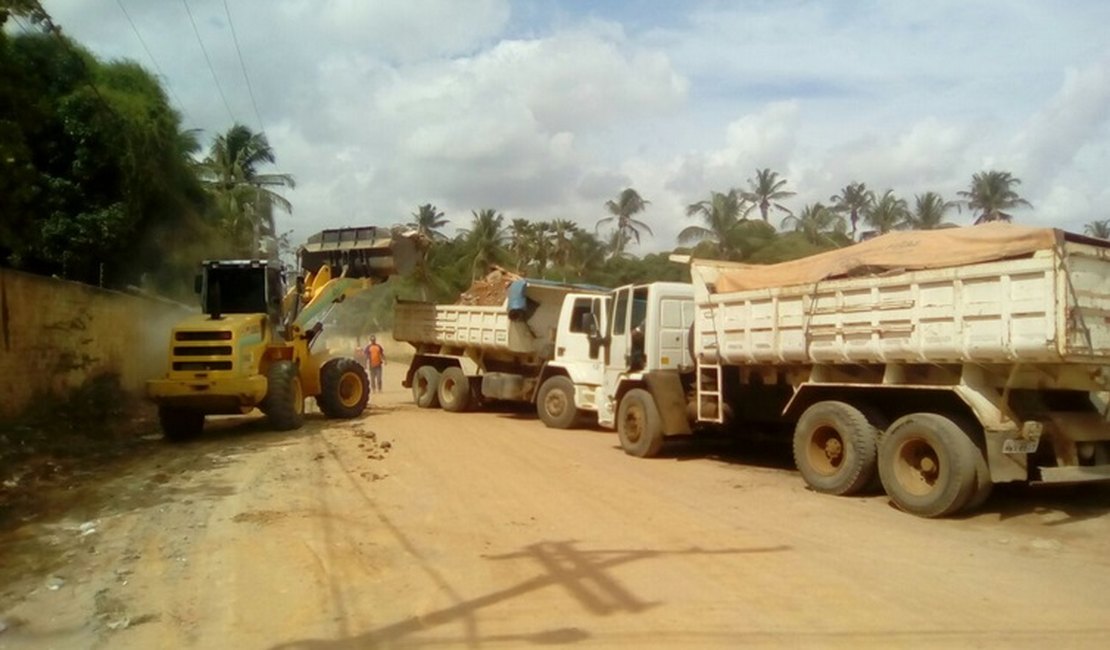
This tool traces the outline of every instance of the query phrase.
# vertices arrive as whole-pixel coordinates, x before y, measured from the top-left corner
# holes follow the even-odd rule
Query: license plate
[[[1026,454],[1033,453],[1038,449],[1039,440],[1009,439],[1003,442],[1002,452],[1008,454]]]

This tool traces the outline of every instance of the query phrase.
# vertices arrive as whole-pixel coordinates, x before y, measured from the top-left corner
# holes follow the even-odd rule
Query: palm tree
[[[491,265],[500,263],[505,255],[504,243],[505,237],[503,226],[503,216],[493,209],[484,209],[472,212],[473,219],[471,228],[461,231],[466,248],[473,257],[471,264],[472,277],[477,278]]]
[[[575,222],[565,219],[556,219],[550,223],[551,231],[551,240],[552,247],[550,257],[553,264],[558,267],[565,267],[572,254],[572,240],[574,233],[578,231],[578,227]]]
[[[831,237],[831,233],[841,233],[842,237],[847,228],[844,217],[834,210],[819,202],[805,206],[799,215],[790,215],[785,218],[782,223],[783,228],[792,227],[794,231],[803,233],[806,240],[815,245],[836,244],[836,240]]]
[[[408,227],[416,229],[419,234],[431,241],[441,241],[448,238],[439,230],[448,224],[449,220],[444,217],[444,213],[430,203],[418,206],[418,211],[412,214],[414,221],[407,223]]]
[[[626,244],[633,239],[639,244],[641,230],[653,236],[652,229],[645,223],[632,217],[643,211],[650,202],[643,199],[634,188],[626,188],[620,194],[616,200],[608,200],[605,205],[611,216],[598,221],[596,228],[600,229],[603,224],[615,221],[617,236],[615,254],[622,253]]]
[[[274,258],[277,254],[277,233],[273,216],[273,205],[289,213],[292,209],[291,203],[272,188],[295,188],[295,181],[289,173],[259,173],[258,169],[261,165],[274,163],[276,159],[273,150],[264,134],[252,132],[247,126],[235,124],[227,132],[216,137],[207,156],[198,166],[198,175],[206,189],[212,194],[223,219],[233,237],[241,241],[247,239],[252,252],[264,251]]]
[[[535,245],[534,224],[525,218],[515,218],[509,226],[509,251],[516,260],[516,267],[518,271],[524,271],[531,264],[535,251]]]
[[[849,214],[851,228],[850,237],[854,241],[857,233],[859,217],[864,210],[875,201],[874,192],[867,189],[865,183],[859,182],[851,182],[837,194],[830,197],[833,211]]]
[[[1104,239],[1110,239],[1110,219],[1091,221],[1084,226],[1084,231],[1088,236]]]
[[[1006,211],[1019,207],[1033,207],[1028,201],[1018,195],[1014,188],[1022,182],[1008,172],[991,170],[974,174],[968,190],[958,192],[970,209],[979,213],[974,222],[976,225],[994,221],[1012,222],[1012,215]]]
[[[904,226],[909,218],[909,211],[906,200],[895,196],[893,190],[887,190],[881,198],[867,207],[864,213],[864,220],[879,234],[884,234]]]
[[[566,270],[575,280],[580,282],[603,266],[605,257],[605,245],[592,233],[577,228],[573,234],[571,242],[571,252],[566,263]]]
[[[531,243],[531,247],[537,275],[541,277],[546,270],[551,259],[551,225],[547,222],[538,222],[533,225]]]
[[[689,205],[686,210],[687,216],[699,216],[705,225],[688,226],[679,233],[677,241],[681,244],[693,244],[703,241],[711,241],[717,243],[717,253],[721,259],[730,259],[738,255],[735,237],[745,212],[745,201],[736,189],[731,189],[727,193],[711,192],[711,198]]]
[[[795,195],[795,192],[780,189],[786,184],[787,180],[778,178],[778,173],[768,168],[756,170],[756,179],[748,179],[749,190],[742,193],[742,197],[754,206],[758,206],[764,223],[769,221],[769,212],[771,208],[784,212],[789,216],[792,212],[777,201]]]
[[[945,222],[945,215],[953,208],[960,209],[960,203],[953,201],[945,201],[941,195],[931,190],[923,194],[915,195],[915,206],[904,224],[909,228],[915,230],[931,230],[949,227],[953,227],[953,224]]]

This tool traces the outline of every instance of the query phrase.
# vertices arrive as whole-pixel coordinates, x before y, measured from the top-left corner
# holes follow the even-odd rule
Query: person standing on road
[[[371,335],[369,344],[365,347],[365,358],[369,374],[370,386],[372,392],[381,392],[382,388],[382,373],[385,362],[384,348],[376,342],[376,336]]]

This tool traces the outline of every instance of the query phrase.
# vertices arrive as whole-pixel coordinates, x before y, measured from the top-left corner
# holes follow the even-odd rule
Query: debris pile
[[[496,265],[491,267],[490,272],[482,278],[475,280],[467,290],[461,294],[456,304],[475,306],[498,306],[504,303],[507,297],[509,286],[516,280],[520,280],[521,276]]]

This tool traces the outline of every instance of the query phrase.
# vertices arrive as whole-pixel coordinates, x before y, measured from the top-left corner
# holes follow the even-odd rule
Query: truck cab
[[[642,400],[644,393],[658,395],[652,400],[653,418],[658,417],[665,433],[689,433],[689,425],[686,417],[685,390],[680,381],[680,375],[694,367],[689,341],[695,313],[692,284],[672,282],[658,282],[649,284],[624,286],[613,291],[611,298],[612,317],[592,339],[603,345],[604,369],[598,413],[599,424],[615,429],[624,398],[634,391],[633,396]],[[681,399],[681,405],[675,402],[676,396]]]

